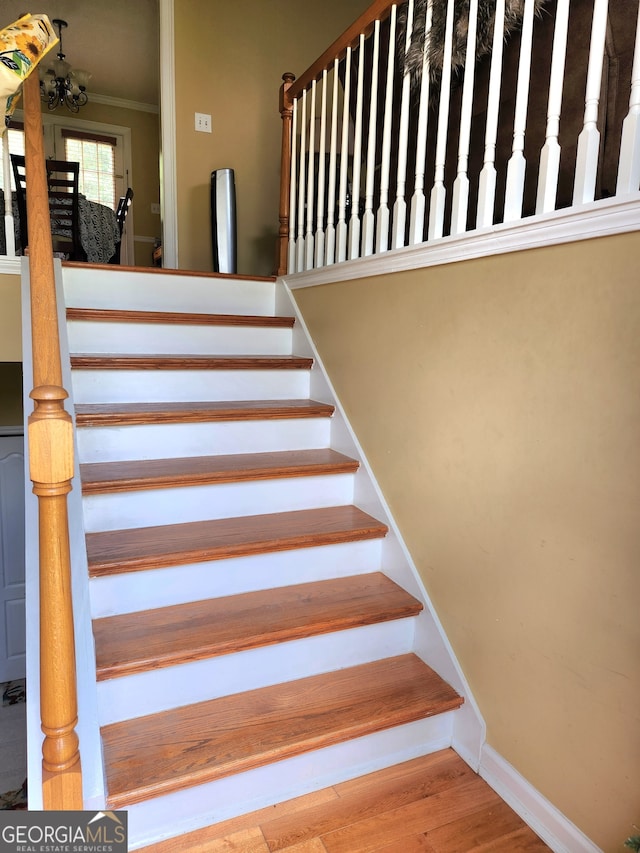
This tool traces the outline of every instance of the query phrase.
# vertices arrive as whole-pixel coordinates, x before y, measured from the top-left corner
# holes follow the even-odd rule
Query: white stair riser
[[[381,539],[374,539],[240,557],[94,578],[90,581],[91,615],[96,618],[253,591],[378,571],[381,566]]]
[[[175,402],[295,399],[309,397],[309,370],[74,370],[72,376],[75,403],[142,402]]]
[[[204,326],[172,324],[71,321],[68,325],[70,351],[80,353],[136,353],[244,355],[285,355],[292,353],[292,331],[288,328]]]
[[[98,691],[101,725],[154,713],[177,707],[332,671],[406,653],[411,650],[414,633],[414,617],[281,643],[193,662],[99,682]]]
[[[129,845],[131,850],[183,833],[262,808],[421,756],[451,746],[454,711],[439,715],[314,751],[280,762],[235,775],[195,788],[187,789],[128,807]]]
[[[89,276],[86,271],[68,268],[63,275],[66,307],[109,308],[127,310],[170,311],[193,313],[216,313],[273,316],[275,301],[275,283],[267,281],[249,281],[201,276],[158,275],[153,273],[101,270],[92,270]]]
[[[328,447],[331,428],[330,418],[303,418],[299,419],[241,421],[226,421],[185,424],[151,424],[135,426],[89,427],[77,429],[78,456],[81,462],[98,462],[172,458],[179,456],[198,456],[310,449]]]
[[[99,495],[90,495],[84,498],[85,531],[89,532],[124,529],[262,514],[351,504],[353,496],[353,474],[330,475],[267,480],[146,490]]]

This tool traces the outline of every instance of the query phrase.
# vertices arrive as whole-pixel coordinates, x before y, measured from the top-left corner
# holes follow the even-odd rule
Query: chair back
[[[120,264],[121,258],[121,253],[122,239],[125,223],[130,205],[134,195],[132,188],[127,188],[125,196],[120,198],[116,211],[116,220],[120,236],[120,239],[116,246],[114,254],[109,261],[110,264]]]
[[[86,256],[80,241],[79,192],[79,163],[73,161],[45,160],[46,167],[53,248],[54,252],[62,254],[71,260],[86,261]],[[18,213],[20,224],[20,238],[23,255],[28,245],[28,225],[26,203],[26,187],[25,158],[21,155],[11,155],[11,159],[16,189]]]

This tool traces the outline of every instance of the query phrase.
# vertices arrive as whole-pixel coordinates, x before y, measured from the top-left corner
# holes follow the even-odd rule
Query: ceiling
[[[159,105],[159,23],[158,0],[40,0],[39,5],[32,5],[29,12],[47,14],[50,19],[59,18],[67,21],[68,27],[62,33],[63,46],[67,61],[74,67],[88,70],[93,74],[87,90],[90,98],[93,93],[154,105]],[[28,7],[24,0],[2,0],[0,7],[0,28],[6,27],[22,15]]]

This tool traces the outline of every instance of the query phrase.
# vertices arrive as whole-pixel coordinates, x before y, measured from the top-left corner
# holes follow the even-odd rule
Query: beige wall
[[[336,388],[381,485],[486,719],[489,743],[605,851],[617,851],[640,819],[638,795],[640,756],[640,569],[640,305],[637,283],[638,233],[297,291],[298,301]]]
[[[22,360],[21,326],[21,306],[20,275],[0,274],[0,362],[14,362]]]
[[[302,73],[369,4],[368,0],[332,0],[304,4],[304,13],[298,0],[245,0],[229,3],[212,3],[208,0],[177,0],[175,8],[178,217],[179,221],[178,250],[181,268],[212,270],[209,188],[211,170],[233,167],[236,181],[239,273],[263,275],[273,274],[278,216],[281,122],[278,111],[278,93],[283,72]],[[212,114],[212,135],[194,131],[194,112]]]

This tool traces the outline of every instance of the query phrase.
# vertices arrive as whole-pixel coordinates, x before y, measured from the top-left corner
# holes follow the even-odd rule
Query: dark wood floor
[[[244,853],[428,853],[463,853],[485,851],[492,853],[539,853],[550,850],[501,798],[449,748],[426,757],[417,759],[268,808],[214,825],[182,837],[145,848],[150,853],[218,853],[237,851]]]

